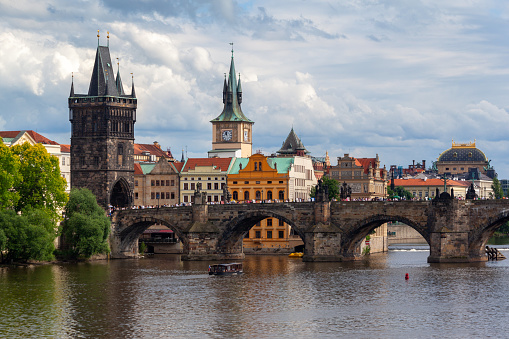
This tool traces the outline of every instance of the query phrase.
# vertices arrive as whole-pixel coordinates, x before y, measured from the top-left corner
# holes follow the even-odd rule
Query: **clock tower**
[[[231,63],[228,78],[225,76],[223,91],[223,101],[224,107],[222,113],[217,117],[211,121],[212,125],[212,150],[208,152],[209,157],[248,157],[252,155],[252,127],[254,122],[248,119],[243,113],[241,109],[242,97],[242,92],[240,75],[237,83],[234,63],[233,48],[232,49]]]

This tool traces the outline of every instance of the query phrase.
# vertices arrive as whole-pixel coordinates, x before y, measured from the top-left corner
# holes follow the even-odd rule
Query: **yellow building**
[[[200,185],[202,191],[207,193],[207,202],[212,203],[218,203],[222,200],[224,187],[226,183],[226,177],[232,161],[231,158],[217,158],[191,158],[187,159],[180,173],[180,201],[184,203],[190,203],[194,202],[194,193]]]
[[[417,199],[432,199],[436,197],[436,192],[438,188],[439,194],[444,192],[444,180],[439,178],[423,179],[407,178],[409,179],[394,179],[394,187],[403,187],[413,195]],[[466,181],[451,180],[447,179],[447,193],[451,194],[451,189],[454,194],[454,197],[461,198],[465,198],[470,182]]]

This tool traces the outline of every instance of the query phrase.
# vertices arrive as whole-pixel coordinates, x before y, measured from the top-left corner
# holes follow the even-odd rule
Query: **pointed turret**
[[[132,78],[132,89],[131,96],[132,98],[136,98],[135,89],[133,75]]]
[[[239,105],[242,103],[242,92],[241,83],[240,74],[239,72],[239,77],[237,89],[237,98]]]
[[[124,96],[125,96],[124,89],[123,91],[123,86],[119,70],[119,67],[118,67],[116,79],[116,88],[118,92],[119,95]]]
[[[283,144],[280,150],[276,152],[282,155],[293,155],[304,156],[304,155],[309,153],[304,146],[300,139],[296,134],[294,131],[293,126],[289,134]]]
[[[74,89],[73,78],[73,74],[72,77],[72,81],[71,86],[70,93],[69,97],[74,97]]]
[[[239,90],[238,85],[240,88],[240,80],[237,84],[234,61],[233,52],[232,48],[232,52],[230,68],[227,81],[225,77],[225,81],[223,87],[223,99],[224,107],[222,113],[217,117],[210,122],[226,121],[251,122],[243,113],[240,106],[242,99],[242,94],[241,89]]]
[[[182,149],[182,151],[181,162],[185,162],[184,151],[184,149]]]

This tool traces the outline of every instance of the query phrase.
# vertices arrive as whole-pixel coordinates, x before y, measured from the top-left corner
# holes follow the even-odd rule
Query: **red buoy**
[[[405,275],[405,280],[409,280],[409,275],[407,272]]]

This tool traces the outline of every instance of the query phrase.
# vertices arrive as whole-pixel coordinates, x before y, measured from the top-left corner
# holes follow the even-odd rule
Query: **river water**
[[[359,338],[506,337],[509,326],[509,260],[470,264],[429,264],[425,261],[429,253],[428,247],[397,245],[387,254],[371,255],[365,260],[353,263],[307,263],[284,256],[248,256],[244,262],[245,275],[225,277],[207,276],[208,262],[182,262],[179,255],[159,255],[143,259],[100,261],[89,263],[47,265],[30,267],[0,268],[0,338],[7,338],[242,338],[323,338],[354,337]],[[501,252],[509,257],[509,246]],[[406,272],[411,279],[404,279]]]

